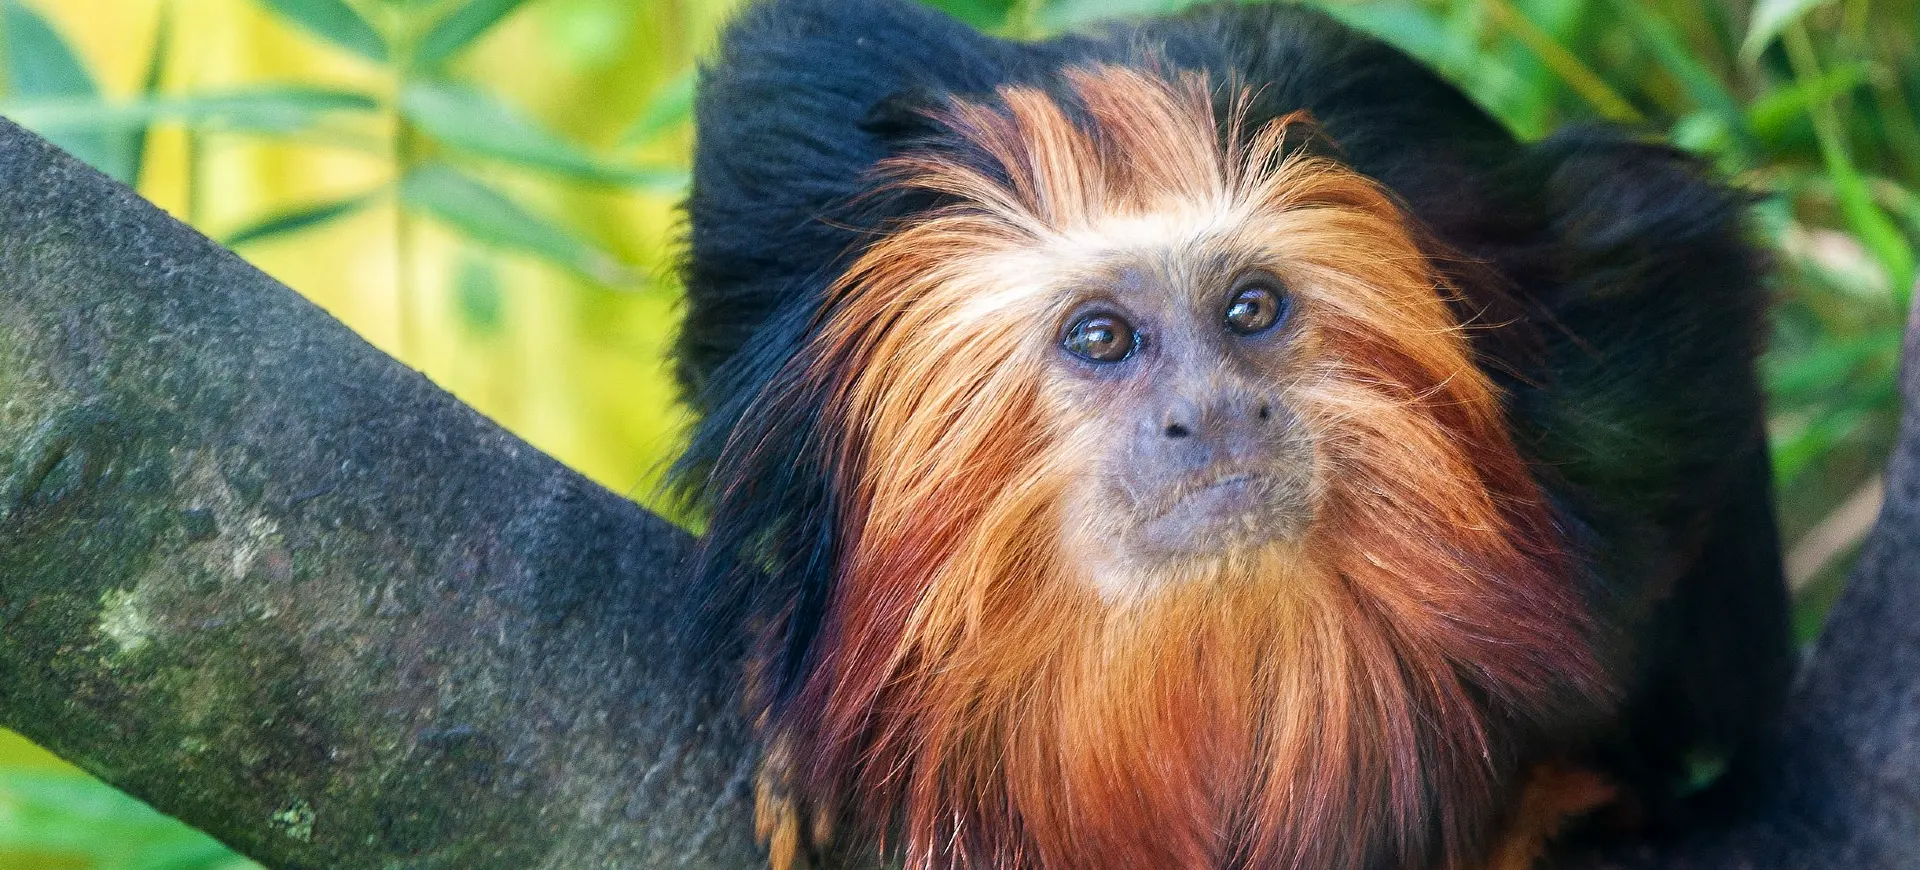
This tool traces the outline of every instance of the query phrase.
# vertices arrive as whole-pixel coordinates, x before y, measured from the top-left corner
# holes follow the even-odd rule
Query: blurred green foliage
[[[175,211],[249,255],[272,243],[323,260],[319,239],[332,229],[389,208],[397,218],[380,226],[395,259],[393,324],[343,318],[370,335],[391,326],[398,337],[387,346],[567,460],[644,497],[652,469],[671,452],[672,411],[658,366],[633,368],[632,356],[658,357],[671,328],[671,219],[644,219],[637,249],[616,225],[625,214],[663,214],[686,182],[694,32],[709,33],[734,0],[243,0],[352,62],[358,72],[208,87],[166,85],[186,27],[205,27],[174,0],[124,0],[158,12],[131,87],[109,95],[74,36],[56,25],[55,0],[0,0],[0,110],[111,175],[149,192],[174,182],[153,179],[157,136],[184,136],[183,195]],[[1539,137],[1562,123],[1598,119],[1634,126],[1705,156],[1757,196],[1755,228],[1778,262],[1777,337],[1765,363],[1783,527],[1792,552],[1802,638],[1812,637],[1871,515],[1874,486],[1897,420],[1893,381],[1920,236],[1920,0],[1312,0],[1349,24],[1389,40],[1441,71],[1524,137]],[[204,838],[0,733],[0,868],[217,868],[246,866]],[[577,294],[554,331],[587,366],[642,372],[617,390],[645,426],[604,425],[605,452],[543,437],[542,403],[578,392],[530,381],[463,382],[469,367],[519,365],[507,337],[521,320],[543,318],[510,278],[529,262]],[[372,183],[236,219],[208,217],[197,176],[218,174],[204,151],[236,137],[356,152],[387,167]],[[1017,38],[1041,37],[1110,17],[1174,12],[1192,0],[928,0],[974,25]],[[526,101],[519,59],[464,63],[479,42],[538,17],[575,93],[548,105]],[[437,357],[425,335],[442,321],[460,324],[462,345]],[[623,211],[606,196],[624,196],[652,211]],[[422,240],[421,224],[453,241]],[[327,305],[322,290],[292,282]]]

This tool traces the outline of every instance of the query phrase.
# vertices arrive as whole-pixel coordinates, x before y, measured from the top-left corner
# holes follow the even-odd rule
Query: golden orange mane
[[[768,723],[781,770],[806,800],[849,814],[902,850],[910,868],[1371,867],[1410,862],[1457,868],[1481,850],[1501,811],[1495,796],[1517,772],[1516,737],[1545,720],[1590,714],[1606,693],[1564,544],[1414,228],[1378,184],[1288,138],[1306,122],[1287,119],[1243,133],[1238,107],[1220,124],[1205,80],[1099,67],[1070,75],[1080,121],[1044,92],[1012,86],[989,102],[954,101],[936,116],[955,146],[912,151],[881,167],[891,184],[938,194],[943,204],[868,247],[841,280],[804,364],[842,425],[839,567],[803,685]],[[1285,276],[1296,303],[1303,375],[1280,389],[1316,441],[1315,518],[1302,538],[1192,564],[1138,596],[1101,595],[1062,504],[1085,459],[1044,363],[1060,313],[1056,281],[1102,251],[1134,244],[1200,246],[1257,258]]]

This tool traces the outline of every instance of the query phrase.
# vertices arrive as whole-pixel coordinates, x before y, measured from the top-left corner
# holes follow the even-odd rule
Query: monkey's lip
[[[1304,477],[1296,478],[1288,468],[1270,469],[1242,467],[1170,485],[1158,512],[1142,512],[1130,543],[1139,554],[1167,556],[1238,549],[1296,533],[1309,512]]]
[[[1266,502],[1266,490],[1271,485],[1267,475],[1251,472],[1238,472],[1215,478],[1199,485],[1183,489],[1166,508],[1147,521],[1149,525],[1164,523],[1223,518],[1262,508]]]

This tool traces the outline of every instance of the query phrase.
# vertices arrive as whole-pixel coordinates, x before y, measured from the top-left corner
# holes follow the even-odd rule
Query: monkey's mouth
[[[1176,486],[1162,509],[1148,514],[1138,527],[1137,545],[1144,551],[1171,555],[1255,545],[1291,534],[1303,524],[1308,511],[1305,482],[1272,472],[1239,469]]]

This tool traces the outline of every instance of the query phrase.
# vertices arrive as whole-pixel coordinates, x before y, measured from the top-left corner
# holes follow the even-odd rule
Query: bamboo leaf
[[[389,49],[384,39],[375,28],[342,0],[261,0],[264,4],[292,24],[341,48],[371,60],[384,63],[389,59]]]
[[[459,7],[435,23],[417,43],[415,61],[418,66],[428,69],[437,68],[469,47],[495,25],[521,6],[527,0],[468,0]]]
[[[448,146],[527,168],[581,180],[676,192],[684,187],[685,173],[654,167],[628,167],[608,164],[538,125],[515,110],[485,94],[466,86],[438,83],[420,83],[409,87],[402,96],[401,110],[419,129]]]
[[[0,28],[4,28],[6,71],[12,94],[27,98],[60,98],[97,100],[99,92],[96,82],[67,41],[43,17],[17,0],[7,0],[0,4]],[[20,123],[29,127],[81,160],[122,182],[131,183],[137,174],[139,155],[136,138],[123,129],[113,136],[101,131],[64,130],[39,127],[29,119],[15,118]]]
[[[400,183],[400,202],[410,210],[429,216],[481,243],[532,255],[608,286],[629,286],[638,282],[631,270],[610,255],[549,220],[536,216],[499,192],[448,167],[431,165],[416,170]]]
[[[690,68],[679,75],[661,84],[650,97],[640,116],[621,138],[622,145],[638,145],[647,143],[691,118],[696,86],[696,69]]]
[[[1831,0],[1759,0],[1753,6],[1749,19],[1749,28],[1740,50],[1741,58],[1750,63],[1757,61],[1762,52],[1786,30],[1812,10],[1825,4]]]
[[[318,203],[271,215],[248,224],[231,232],[221,239],[223,245],[232,248],[296,233],[326,224],[360,211],[373,202],[379,191],[374,191],[350,197]]]
[[[205,93],[176,98],[148,97],[126,102],[107,102],[93,96],[26,98],[0,103],[0,112],[33,129],[86,133],[137,130],[156,122],[175,122],[196,128],[271,133],[287,133],[311,128],[334,113],[368,113],[380,107],[376,99],[360,93],[301,86],[283,86],[222,93]]]
[[[29,96],[92,96],[98,93],[97,85],[73,49],[46,19],[17,0],[5,0],[0,9],[5,19],[7,81],[13,94]]]

